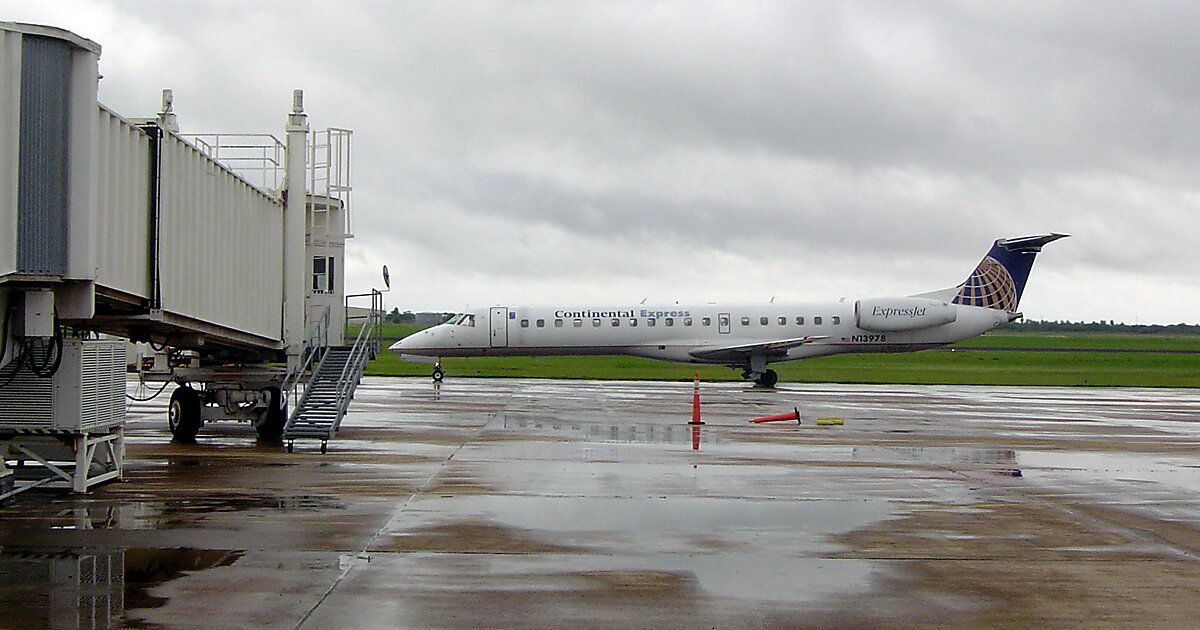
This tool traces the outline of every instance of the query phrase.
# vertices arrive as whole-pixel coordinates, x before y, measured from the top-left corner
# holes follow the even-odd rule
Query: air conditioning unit
[[[51,430],[78,433],[102,432],[124,424],[126,407],[126,342],[119,340],[70,340],[63,340],[61,363],[52,377],[40,377],[25,368],[13,376],[14,362],[0,369],[0,385],[0,428]]]

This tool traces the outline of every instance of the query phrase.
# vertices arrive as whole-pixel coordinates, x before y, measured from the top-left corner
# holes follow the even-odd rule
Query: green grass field
[[[952,384],[1003,385],[1200,387],[1200,354],[1189,354],[1185,351],[1200,351],[1200,337],[1105,334],[1057,334],[996,332],[956,345],[957,351],[930,351],[887,355],[873,354],[833,356],[771,365],[783,382]],[[738,371],[718,366],[695,366],[628,357],[483,357],[475,358],[447,358],[442,363],[448,377],[503,377],[644,380],[690,380],[697,369],[705,381],[741,381]],[[369,376],[425,376],[431,373],[432,365],[400,361],[397,355],[385,351],[366,368]],[[384,329],[385,346],[424,327],[388,324]],[[1030,348],[1030,351],[969,351],[973,348]],[[1031,349],[1075,349],[1083,352],[1038,352]]]

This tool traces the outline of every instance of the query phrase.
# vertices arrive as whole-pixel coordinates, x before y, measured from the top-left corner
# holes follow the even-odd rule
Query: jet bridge
[[[224,420],[252,421],[261,437],[277,441],[286,422],[289,397],[298,402],[302,387],[328,347],[342,344],[344,245],[350,236],[350,130],[310,130],[300,90],[295,91],[283,141],[270,135],[180,134],[171,91],[164,91],[162,111],[150,118],[126,118],[97,102],[99,45],[68,31],[46,26],[0,22],[0,455],[0,485],[13,481],[4,461],[36,461],[51,470],[60,469],[76,490],[87,489],[89,481],[120,474],[120,429],[123,419],[89,427],[55,417],[54,391],[100,377],[91,363],[61,373],[66,348],[87,357],[99,334],[148,343],[163,352],[159,382],[175,381],[169,421],[177,439],[191,440],[205,421]],[[111,456],[65,468],[28,444],[30,431],[80,452],[112,441]],[[44,421],[30,409],[47,410]]]

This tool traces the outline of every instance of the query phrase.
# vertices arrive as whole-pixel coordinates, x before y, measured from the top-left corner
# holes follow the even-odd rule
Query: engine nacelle
[[[943,301],[920,298],[874,298],[858,300],[855,304],[855,315],[856,325],[863,330],[878,332],[893,332],[919,330],[956,322],[957,314],[957,306]]]

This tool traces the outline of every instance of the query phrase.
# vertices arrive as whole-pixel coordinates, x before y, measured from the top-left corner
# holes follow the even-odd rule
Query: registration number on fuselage
[[[849,338],[850,341],[856,343],[881,343],[887,341],[885,334],[867,334],[865,335],[854,335]]]

